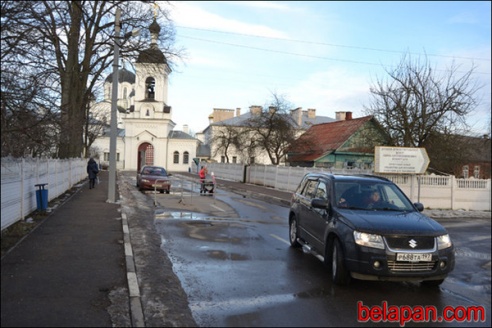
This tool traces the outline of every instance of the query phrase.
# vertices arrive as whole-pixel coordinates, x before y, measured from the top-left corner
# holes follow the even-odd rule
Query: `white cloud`
[[[474,13],[470,12],[463,12],[450,18],[448,22],[454,24],[477,24],[480,22],[479,18],[474,15]]]
[[[245,34],[249,34],[268,37],[281,38],[287,38],[287,35],[281,31],[276,30],[266,26],[261,25],[244,23],[238,20],[228,18],[209,12],[189,3],[180,1],[178,2],[174,2],[174,9],[171,13],[171,17],[176,24],[188,27],[206,29],[211,29],[221,31]]]
[[[288,94],[292,95],[291,102],[304,108],[317,108],[317,115],[329,116],[334,117],[335,111],[351,111],[360,115],[362,114],[363,105],[367,105],[367,101],[369,96],[369,82],[365,76],[356,75],[352,72],[341,68],[333,68],[328,70],[312,74],[288,91]]]
[[[284,4],[278,2],[264,1],[225,1],[225,3],[228,3],[240,6],[244,6],[257,8],[266,9],[270,9],[286,11],[292,11],[291,7],[287,6]]]

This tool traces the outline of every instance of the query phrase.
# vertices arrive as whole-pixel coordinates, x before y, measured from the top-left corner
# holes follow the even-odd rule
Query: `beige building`
[[[241,151],[232,145],[227,149],[227,155],[221,146],[220,148],[214,140],[219,135],[225,135],[233,129],[241,130],[246,128],[248,123],[257,116],[261,114],[263,110],[263,106],[250,106],[248,112],[241,114],[241,108],[231,109],[214,108],[212,114],[209,115],[209,126],[195,136],[203,143],[197,152],[197,157],[203,160],[222,163],[227,162],[227,157],[230,163],[255,164],[271,164],[268,154],[257,147],[251,147]],[[296,130],[296,135],[299,136],[308,129],[312,125],[334,121],[334,119],[323,116],[316,116],[316,109],[307,109],[297,108],[290,111],[289,115],[291,116],[292,128]],[[249,138],[245,138],[244,142],[251,142],[256,137],[250,133]]]

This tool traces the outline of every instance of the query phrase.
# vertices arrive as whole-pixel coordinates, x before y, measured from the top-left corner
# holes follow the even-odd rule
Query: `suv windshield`
[[[393,184],[364,181],[335,181],[335,197],[336,205],[340,208],[344,208],[366,210],[385,210],[408,211],[412,211],[414,210],[413,206],[402,192]]]

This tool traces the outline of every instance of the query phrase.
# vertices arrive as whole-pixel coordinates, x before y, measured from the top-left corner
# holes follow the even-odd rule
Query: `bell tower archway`
[[[138,157],[137,161],[138,161],[137,171],[139,172],[142,167],[146,165],[154,165],[154,148],[152,144],[148,143],[142,143],[138,148]]]

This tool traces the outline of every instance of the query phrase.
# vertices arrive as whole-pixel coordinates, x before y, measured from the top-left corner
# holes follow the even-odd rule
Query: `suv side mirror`
[[[322,198],[315,198],[311,200],[311,205],[312,207],[326,210],[329,216],[333,216],[331,203],[327,200]]]
[[[311,200],[311,206],[315,208],[326,209],[328,208],[328,201],[325,199],[319,198],[315,198]]]
[[[416,202],[418,203],[414,203],[415,208],[420,212],[422,212],[424,209],[424,207],[422,203]]]

